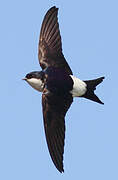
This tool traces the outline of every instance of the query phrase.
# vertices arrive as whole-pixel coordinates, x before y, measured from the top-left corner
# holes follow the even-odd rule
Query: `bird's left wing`
[[[67,62],[64,57],[63,53],[62,52],[62,45],[60,32],[59,27],[57,13],[58,15],[58,8],[54,7],[50,8],[46,14],[43,21],[41,29],[40,34],[39,42],[38,55],[40,66],[44,69],[50,66],[55,67],[61,67],[65,69],[65,70],[68,74],[72,74],[72,72]]]
[[[48,92],[45,88],[42,97],[43,115],[45,132],[47,143],[50,155],[54,164],[59,171],[62,172],[64,171],[63,166],[63,158],[64,148],[65,130],[65,117],[66,113],[70,106],[73,100],[71,94],[68,94],[63,97],[57,96]]]

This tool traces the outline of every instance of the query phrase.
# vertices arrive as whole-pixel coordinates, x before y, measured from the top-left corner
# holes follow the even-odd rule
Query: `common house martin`
[[[38,50],[38,55],[39,63],[43,71],[34,71],[29,73],[25,76],[24,80],[35,89],[40,92],[42,92],[42,102],[43,116],[45,133],[49,152],[53,162],[56,167],[60,172],[64,172],[63,163],[64,146],[65,134],[65,117],[66,113],[71,105],[74,97],[83,97],[89,99],[98,103],[103,104],[103,102],[98,98],[94,92],[97,86],[103,81],[104,77],[102,77],[92,80],[81,80],[73,75],[72,71],[65,58],[62,51],[62,45],[61,38],[58,21],[58,9],[54,6],[48,10],[44,18],[41,29],[40,34]]]

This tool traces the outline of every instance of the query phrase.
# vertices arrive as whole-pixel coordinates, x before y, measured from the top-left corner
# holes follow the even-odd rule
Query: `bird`
[[[41,28],[40,33],[38,48],[38,55],[39,63],[42,69],[41,71],[34,71],[29,73],[23,78],[31,87],[40,92],[42,92],[42,109],[44,125],[45,134],[49,153],[54,164],[57,169],[60,173],[64,172],[63,158],[64,154],[65,136],[65,116],[73,101],[74,97],[82,98],[86,98],[95,102],[102,104],[104,104],[98,97],[95,93],[96,87],[98,85],[102,82],[105,77],[101,77],[96,79],[90,80],[81,80],[73,75],[73,73],[71,69],[64,56],[62,49],[62,43],[59,26],[58,19],[58,9],[56,6],[52,6],[47,12],[44,17]]]

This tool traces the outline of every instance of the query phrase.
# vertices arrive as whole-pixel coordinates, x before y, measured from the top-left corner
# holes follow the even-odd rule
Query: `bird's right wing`
[[[70,106],[73,100],[71,94],[66,95],[65,97],[61,97],[50,93],[47,89],[44,89],[44,91],[42,97],[43,115],[45,132],[47,143],[50,155],[54,164],[59,171],[62,172],[64,171],[63,166],[63,158],[64,148],[65,130],[65,117],[66,113]]]
[[[44,69],[50,66],[55,67],[61,67],[65,69],[65,70],[68,74],[72,74],[72,72],[67,62],[64,57],[63,53],[62,52],[62,45],[60,32],[59,27],[57,13],[58,15],[58,8],[54,7],[50,8],[46,14],[43,21],[41,29],[40,34],[39,42],[38,55],[40,66]]]

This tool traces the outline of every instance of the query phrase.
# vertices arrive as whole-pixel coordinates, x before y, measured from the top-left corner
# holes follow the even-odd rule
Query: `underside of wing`
[[[57,13],[58,15],[58,8],[54,7],[50,8],[46,14],[43,21],[40,34],[39,45],[38,54],[39,62],[43,70],[44,69],[50,66],[59,67],[63,67],[69,73],[67,74],[72,74],[72,72],[67,62],[66,61],[62,52],[62,45],[60,33],[59,27]]]
[[[70,106],[73,100],[71,95],[69,94],[65,96],[65,98],[57,96],[56,96],[53,94],[46,94],[46,90],[44,94],[43,92],[42,98],[43,114],[45,132],[47,143],[50,155],[54,164],[59,171],[62,172],[64,171],[63,166],[63,158],[64,148],[65,130],[65,117],[66,113]]]

